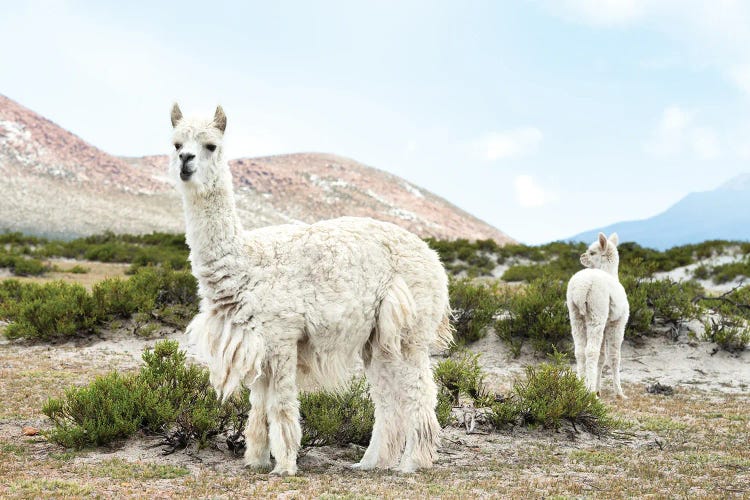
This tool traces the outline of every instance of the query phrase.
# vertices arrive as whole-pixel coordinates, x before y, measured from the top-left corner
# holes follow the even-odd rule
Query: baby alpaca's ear
[[[606,250],[608,241],[606,236],[605,234],[600,232],[598,236],[599,245],[602,250]]]
[[[617,246],[619,242],[619,238],[617,233],[615,232],[616,233],[612,233],[609,238],[609,242],[614,246]]]

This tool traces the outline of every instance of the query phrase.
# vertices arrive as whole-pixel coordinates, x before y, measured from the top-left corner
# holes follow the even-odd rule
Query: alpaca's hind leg
[[[269,425],[269,432],[270,450],[275,459],[276,465],[270,474],[279,475],[295,475],[297,470],[297,456],[301,441],[301,431],[298,392],[296,382],[296,347],[292,347],[288,352],[280,353],[269,360],[269,388],[266,398],[266,408]]]
[[[627,318],[616,321],[612,330],[612,334],[607,337],[607,352],[609,357],[613,380],[614,390],[617,397],[627,399],[622,389],[620,379],[621,357],[621,348],[624,337],[624,333],[627,322]]]
[[[585,350],[586,374],[586,386],[589,391],[593,392],[597,392],[597,373],[599,369],[599,363],[605,325],[604,323],[591,322],[587,322],[586,327],[587,336]]]
[[[403,400],[402,413],[406,420],[406,439],[405,448],[398,469],[399,471],[408,473],[413,472],[417,469],[431,466],[436,457],[440,436],[440,428],[435,412],[437,401],[437,388],[430,365],[428,350],[409,353],[404,359],[401,368],[401,391]]]
[[[596,376],[597,376],[596,383],[596,394],[601,395],[602,376],[603,368],[605,363],[606,357],[606,342],[602,342],[598,362]],[[607,331],[605,328],[604,337],[606,339],[608,335]]]
[[[248,417],[247,423],[244,434],[245,435],[246,447],[244,458],[245,465],[252,468],[266,469],[270,469],[271,466],[269,440],[268,421],[266,411],[266,396],[268,388],[268,381],[263,375],[251,386],[250,399],[251,407]]]
[[[583,380],[586,376],[585,369],[586,330],[586,325],[584,319],[579,315],[569,305],[569,311],[572,335],[574,343],[574,352],[576,360],[577,370],[578,377]]]
[[[392,363],[383,353],[375,352],[371,361],[365,370],[370,389],[370,394],[375,406],[375,419],[372,434],[368,448],[360,461],[354,468],[369,470],[375,468],[388,468],[394,466],[403,447],[404,436],[403,429],[403,416],[401,412],[402,404],[399,400],[401,391],[398,367],[398,363]]]

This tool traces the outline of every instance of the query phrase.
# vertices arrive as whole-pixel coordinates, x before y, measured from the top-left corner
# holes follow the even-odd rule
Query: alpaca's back
[[[600,319],[604,321],[612,321],[628,314],[628,304],[624,288],[615,277],[599,269],[583,269],[575,274],[569,281],[566,296],[568,307],[571,313],[576,313],[592,321]]]
[[[385,352],[439,345],[444,346],[450,341],[449,306],[446,274],[437,254],[415,235],[395,225],[367,218],[344,217],[308,225],[289,225],[269,227],[246,233],[249,248],[262,248],[264,280],[253,287],[254,299],[266,302],[256,309],[272,314],[298,318],[307,338],[301,339],[301,356],[307,363],[313,383],[336,385],[368,339],[380,344]],[[326,360],[323,368],[314,361],[319,358]]]

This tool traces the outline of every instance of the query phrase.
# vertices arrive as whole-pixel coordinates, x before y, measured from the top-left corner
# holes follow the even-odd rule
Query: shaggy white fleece
[[[585,380],[587,389],[600,393],[602,370],[606,358],[608,358],[613,378],[614,389],[617,396],[625,398],[620,382],[621,347],[629,314],[629,305],[625,291],[618,278],[619,256],[617,249],[618,237],[615,232],[608,238],[601,232],[598,238],[580,258],[581,263],[587,268],[575,274],[569,282],[567,290],[567,303],[575,348],[578,376]]]
[[[394,225],[366,218],[347,217],[308,225],[282,225],[244,232],[236,212],[230,171],[223,157],[222,139],[227,119],[220,107],[212,120],[186,119],[175,104],[172,115],[174,149],[170,162],[170,173],[182,195],[186,217],[186,233],[193,273],[199,282],[200,312],[188,327],[190,337],[207,359],[214,388],[226,398],[242,385],[250,387],[252,407],[246,429],[246,465],[254,467],[270,467],[272,454],[275,460],[274,475],[295,474],[301,435],[297,386],[337,388],[346,383],[357,360],[363,360],[375,409],[375,422],[371,442],[358,468],[397,467],[406,473],[432,464],[436,454],[440,429],[435,414],[437,391],[429,363],[429,346],[446,347],[452,340],[446,273],[438,257],[420,238]]]

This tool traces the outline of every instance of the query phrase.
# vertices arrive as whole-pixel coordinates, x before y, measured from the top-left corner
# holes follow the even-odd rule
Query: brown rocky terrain
[[[0,187],[0,229],[15,230],[56,237],[70,237],[110,231],[133,233],[157,231],[180,232],[183,228],[181,201],[166,177],[167,156],[122,158],[109,155],[36,113],[0,94],[0,168],[4,181]],[[424,237],[483,239],[493,239],[502,244],[514,241],[502,232],[435,195],[417,187],[396,176],[335,155],[312,153],[303,153],[256,158],[243,158],[229,162],[234,174],[238,206],[244,225],[249,228],[292,221],[310,222],[344,215],[367,216],[396,223]]]

